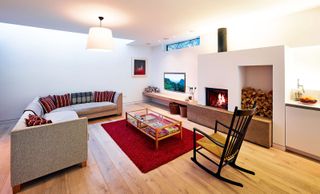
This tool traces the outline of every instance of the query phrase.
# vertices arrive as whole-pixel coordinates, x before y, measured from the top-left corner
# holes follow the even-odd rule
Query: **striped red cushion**
[[[94,94],[94,101],[96,102],[100,102],[107,101],[112,102],[114,101],[114,97],[116,92],[110,91],[95,91]]]
[[[51,120],[47,120],[39,116],[35,115],[29,114],[29,118],[27,120],[27,118],[25,119],[26,125],[26,126],[30,127],[28,126],[33,126],[45,124],[52,123],[52,121]]]
[[[112,102],[113,102],[114,98],[115,92],[109,91],[107,91],[105,95],[105,101]]]
[[[101,100],[102,92],[99,92],[95,91],[94,94],[94,101],[97,102],[101,102]]]
[[[56,104],[57,109],[58,108],[66,106],[70,106],[71,104],[71,98],[70,94],[66,94],[62,95],[55,95],[53,96],[55,100]]]
[[[56,106],[53,99],[51,95],[50,95],[46,97],[41,97],[39,100],[39,101],[43,108],[46,114],[47,113],[48,113],[57,108],[56,107]]]

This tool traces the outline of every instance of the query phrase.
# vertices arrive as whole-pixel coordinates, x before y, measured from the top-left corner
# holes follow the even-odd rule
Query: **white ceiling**
[[[320,0],[0,0],[0,22],[32,26],[44,28],[76,32],[87,33],[89,27],[98,25],[98,16],[104,16],[103,26],[111,28],[115,37],[135,40],[134,44],[139,45],[157,45],[165,38],[169,38],[169,41],[178,39],[182,37],[199,35],[213,30],[219,27],[227,26],[231,21],[236,22],[242,20],[265,19],[272,17],[289,14],[295,12],[315,7],[320,6]]]

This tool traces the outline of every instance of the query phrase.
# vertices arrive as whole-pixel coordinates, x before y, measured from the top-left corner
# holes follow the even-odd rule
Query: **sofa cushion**
[[[53,112],[45,114],[44,117],[45,119],[50,120],[54,123],[59,122],[74,120],[79,118],[76,112],[74,111],[62,111],[58,112]]]
[[[56,109],[56,105],[55,104],[52,96],[50,95],[46,97],[41,97],[39,100],[39,101],[43,108],[45,113],[48,113],[55,109]]]
[[[105,91],[99,92],[101,91],[95,91],[94,94],[94,101],[97,102],[101,102],[105,101],[112,102],[114,101],[114,97],[116,92],[110,91]]]
[[[74,111],[71,106],[66,106],[64,107],[63,107],[55,109],[49,113],[57,112],[66,111]]]
[[[71,99],[70,94],[65,94],[63,95],[55,95],[53,96],[56,104],[57,109],[58,108],[68,106],[72,105],[71,104]]]
[[[52,121],[51,120],[47,120],[43,118],[40,116],[35,115],[31,114],[29,114],[28,118],[25,118],[25,122],[27,127],[46,124],[52,123]]]
[[[72,93],[71,96],[71,103],[74,104],[88,103],[93,101],[93,96],[92,92],[80,92],[78,93]]]
[[[111,102],[90,102],[92,103],[88,103],[73,105],[70,107],[74,108],[72,109],[78,113],[78,115],[86,115],[90,114],[103,112],[106,111],[113,110],[117,108],[117,105]]]
[[[32,102],[25,108],[24,112],[29,111],[33,112],[33,114],[40,116],[44,114],[42,106],[39,101],[39,97],[35,97],[37,98],[34,98]]]

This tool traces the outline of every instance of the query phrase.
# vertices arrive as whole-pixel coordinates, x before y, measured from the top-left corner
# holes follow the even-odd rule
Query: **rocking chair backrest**
[[[226,161],[230,161],[234,159],[238,154],[245,136],[248,127],[253,116],[255,112],[255,104],[253,109],[238,110],[236,106],[234,112],[229,129],[225,145],[225,148],[222,154],[222,158]]]

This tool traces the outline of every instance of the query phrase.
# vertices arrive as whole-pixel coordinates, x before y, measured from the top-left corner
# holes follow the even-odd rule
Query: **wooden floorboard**
[[[255,176],[240,172],[228,166],[223,169],[222,175],[233,180],[243,183],[244,188],[237,187],[223,182],[211,176],[202,170],[190,160],[193,151],[191,151],[164,165],[147,173],[142,173],[103,129],[100,123],[110,122],[124,118],[117,116],[91,120],[89,126],[89,132],[88,163],[87,167],[74,166],[27,183],[23,185],[21,193],[56,193],[62,194],[109,193],[144,193],[148,194],[153,193],[170,193],[174,194],[179,193],[320,193],[320,163],[291,153],[272,148],[270,149],[264,148],[248,142],[244,142],[238,160],[239,165],[257,172]],[[13,125],[11,122],[10,124],[0,124],[1,135],[0,138],[0,193],[6,194],[12,192],[10,184],[10,139],[9,132]],[[191,122],[177,115],[170,115],[168,111],[161,106],[153,104],[139,103],[124,106],[124,111],[131,110],[147,107],[172,117],[183,121],[183,126],[189,129],[196,127],[208,132],[212,132],[210,129]],[[199,161],[215,170],[217,168],[205,160],[200,158]]]

